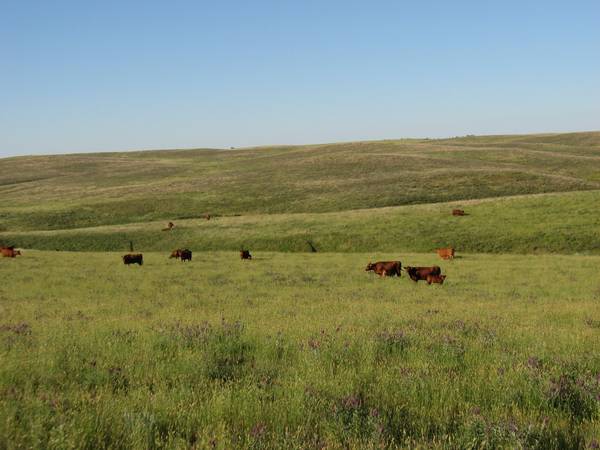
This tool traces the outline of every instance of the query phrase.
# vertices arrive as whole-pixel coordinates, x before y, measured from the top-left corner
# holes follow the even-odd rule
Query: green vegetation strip
[[[291,214],[226,217],[214,217],[210,220],[175,220],[176,227],[171,232],[162,232],[167,222],[157,222],[59,231],[0,233],[0,243],[26,248],[79,251],[120,251],[129,249],[129,242],[133,241],[135,249],[141,251],[169,251],[175,248],[186,247],[196,251],[217,250],[239,250],[242,246],[251,250],[301,252],[311,252],[309,242],[320,252],[410,251],[417,252],[433,252],[436,248],[452,246],[459,252],[510,253],[600,253],[600,222],[598,218],[599,191],[538,195],[470,202],[424,205],[318,214]],[[467,216],[453,217],[450,210],[460,207],[467,211]]]

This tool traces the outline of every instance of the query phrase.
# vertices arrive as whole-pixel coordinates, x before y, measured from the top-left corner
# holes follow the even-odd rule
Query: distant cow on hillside
[[[13,258],[22,254],[19,250],[15,250],[13,245],[9,247],[1,247],[0,249],[0,253],[1,253],[3,257],[11,257]]]
[[[416,267],[406,266],[404,269],[412,280],[416,282],[420,280],[427,280],[427,276],[437,276],[441,275],[441,270],[439,266],[423,267]]]
[[[173,222],[170,222],[167,224],[167,228],[163,228],[162,231],[171,231],[175,225],[174,224]]]
[[[462,216],[466,215],[465,211],[460,209],[453,209],[452,211],[452,215],[455,216]]]
[[[141,254],[127,254],[122,256],[123,261],[125,265],[136,264],[141,265],[139,266],[143,265],[143,255]]]
[[[438,250],[437,248],[437,253],[440,257],[441,258],[445,260],[449,259],[453,259],[455,251],[454,248],[439,248]]]
[[[251,254],[250,254],[249,250],[242,250],[244,249],[240,250],[240,257],[243,261],[245,259],[251,260],[252,258]]]
[[[370,262],[366,267],[365,271],[373,271],[381,277],[389,276],[393,276],[395,275],[399,277],[401,276],[401,268],[402,266],[400,261],[381,261],[373,263]]]

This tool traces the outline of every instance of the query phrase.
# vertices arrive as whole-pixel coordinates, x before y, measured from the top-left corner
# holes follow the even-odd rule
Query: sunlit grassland
[[[0,231],[61,229],[200,217],[207,213],[214,215],[242,215],[331,212],[526,194],[600,189],[600,132],[553,135],[488,136],[441,140],[414,139],[299,146],[263,147],[239,150],[159,151],[26,157],[0,159]]]
[[[191,264],[168,259],[168,253],[146,253],[144,266],[124,267],[118,253],[74,253],[26,251],[21,258],[0,260],[0,447],[89,448],[202,448],[397,447],[473,447],[584,448],[600,437],[600,299],[599,256],[463,255],[453,261],[441,261],[431,254],[380,253],[328,254],[254,252],[254,261],[241,261],[234,252],[195,252]],[[378,259],[399,259],[405,264],[439,264],[448,277],[444,286],[416,284],[404,277],[384,279],[363,271],[367,262]]]
[[[598,209],[600,202],[600,190],[494,199],[325,213],[254,215],[230,217],[214,217],[208,221],[201,219],[175,220],[176,226],[171,232],[161,232],[167,222],[151,222],[55,231],[27,231],[15,233],[0,233],[0,244],[49,250],[98,251],[129,250],[129,242],[133,241],[135,248],[141,251],[166,251],[186,246],[194,250],[238,250],[242,247],[264,251],[306,252],[311,250],[309,242],[319,251],[335,252],[396,251],[433,252],[436,248],[452,246],[459,252],[486,253],[600,253],[600,223]],[[450,214],[453,207],[467,210],[468,216],[455,217]]]

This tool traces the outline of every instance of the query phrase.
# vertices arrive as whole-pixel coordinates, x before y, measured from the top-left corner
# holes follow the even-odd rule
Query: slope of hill
[[[6,158],[0,160],[0,231],[55,230],[171,219],[196,218],[207,212],[216,215],[245,215],[293,213],[319,213],[536,193],[575,191],[600,189],[600,132],[547,135],[465,137],[441,140],[406,140],[257,148],[229,151],[213,150],[160,151]]]
[[[564,253],[600,253],[600,221],[597,207],[600,203],[600,191],[582,192],[532,195],[493,199],[348,211],[329,213],[309,213],[220,217],[211,220],[193,219],[177,221],[176,227],[171,232],[162,232],[165,222],[153,222],[83,228],[67,230],[10,232],[0,233],[0,243],[47,250],[96,251],[127,251],[131,240],[138,251],[165,251],[184,246],[198,251],[215,250],[239,250],[242,246],[261,251],[311,251],[308,241],[321,252],[433,252],[437,247],[453,246],[461,253],[537,253],[541,252]],[[464,207],[470,215],[455,218],[450,213],[454,207]]]

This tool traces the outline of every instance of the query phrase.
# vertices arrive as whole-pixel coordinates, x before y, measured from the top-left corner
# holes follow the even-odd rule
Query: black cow
[[[122,256],[123,261],[125,265],[136,264],[141,265],[139,266],[143,265],[143,255],[141,254],[127,254]]]

